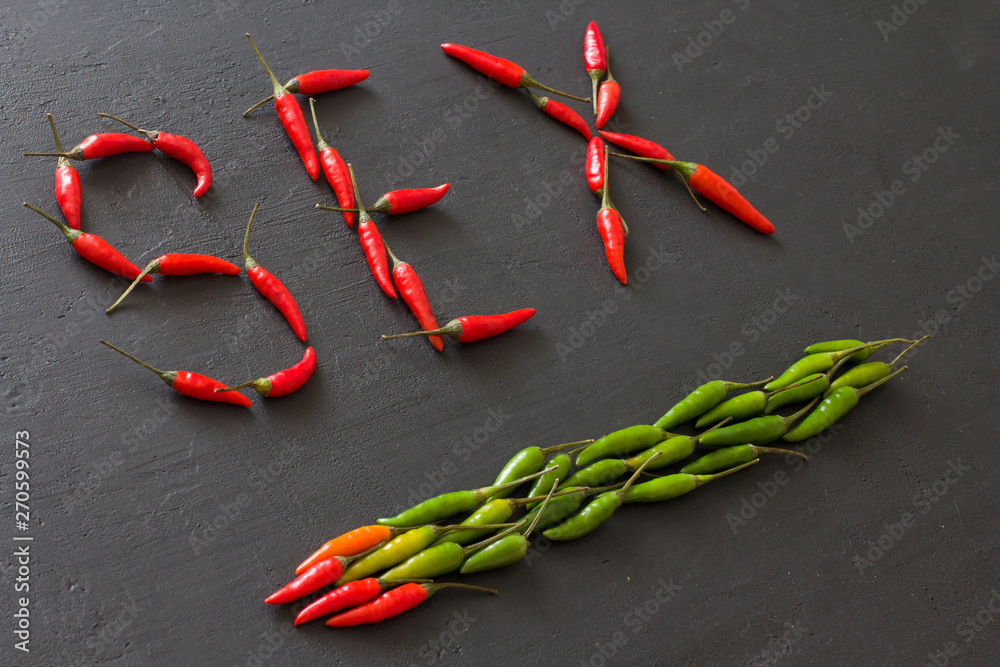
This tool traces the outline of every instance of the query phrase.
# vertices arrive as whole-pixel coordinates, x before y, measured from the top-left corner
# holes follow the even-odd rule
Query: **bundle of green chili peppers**
[[[353,587],[363,580],[375,599],[367,604],[389,607],[392,588],[414,582],[424,582],[454,572],[469,574],[512,565],[526,556],[530,535],[536,530],[552,541],[573,541],[598,529],[624,504],[658,502],[677,498],[706,483],[756,464],[763,453],[808,458],[796,450],[767,447],[778,440],[795,444],[819,434],[852,410],[863,396],[907,369],[898,362],[920,342],[897,338],[879,341],[837,340],[808,346],[804,356],[776,378],[747,383],[714,380],[696,388],[651,425],[637,425],[617,430],[598,439],[573,442],[546,448],[528,447],[513,455],[490,486],[440,495],[424,501],[392,517],[378,519],[375,525],[358,528],[328,542],[297,568],[297,579],[267,599],[273,603],[291,602],[333,584],[337,587],[305,608],[296,619],[296,625],[359,602]],[[910,345],[889,363],[867,360],[878,350],[898,342]],[[675,434],[671,430],[694,420],[696,428],[710,427],[697,435]],[[654,475],[651,471],[685,463],[673,474]],[[796,403],[805,405],[786,417],[775,412]],[[468,515],[460,524],[442,527],[439,523],[460,515]],[[378,607],[361,615],[379,617]],[[510,498],[517,490],[527,488],[522,497]],[[519,509],[525,514],[510,522]]]

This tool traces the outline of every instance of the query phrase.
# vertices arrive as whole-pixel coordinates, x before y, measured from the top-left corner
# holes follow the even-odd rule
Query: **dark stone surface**
[[[986,664],[996,656],[1000,619],[987,610],[997,591],[997,290],[998,22],[997,2],[902,2],[892,32],[892,2],[460,3],[130,3],[51,1],[11,4],[0,11],[5,222],[2,249],[4,428],[2,511],[13,514],[14,434],[31,433],[31,657],[33,664],[707,664],[917,664],[958,650],[954,664]],[[447,592],[395,623],[351,631],[291,627],[293,612],[261,603],[305,555],[332,535],[402,507],[410,494],[480,486],[520,447],[584,438],[657,417],[704,373],[742,381],[779,372],[815,339],[915,335],[924,327],[937,329],[904,376],[866,399],[804,467],[775,458],[669,505],[630,507],[586,541],[536,552],[529,563],[473,578],[502,590],[498,598]],[[26,199],[53,213],[52,160],[20,158],[21,151],[52,149],[44,112],[54,112],[67,147],[93,131],[120,131],[101,111],[188,136],[203,146],[216,171],[209,196],[194,201],[189,170],[163,156],[137,155],[78,165],[84,185],[84,228],[107,238],[138,264],[170,251],[209,252],[235,260],[252,202],[263,201],[252,244],[254,256],[289,285],[303,308],[320,369],[299,395],[242,409],[181,398],[145,371],[96,344],[104,337],[160,367],[190,369],[233,382],[270,373],[297,361],[303,347],[242,276],[164,279],[136,292],[114,317],[102,313],[126,284],[79,260],[49,224],[17,205]],[[310,183],[270,110],[239,116],[270,88],[242,33],[250,31],[280,77],[322,67],[371,68],[369,82],[317,100],[325,137],[354,164],[366,199],[392,188],[452,182],[452,192],[434,209],[379,223],[389,244],[419,270],[440,318],[534,306],[536,319],[503,339],[435,354],[424,341],[382,342],[377,335],[415,326],[402,304],[388,302],[371,279],[355,240],[338,217],[311,209],[332,197],[324,183]],[[542,82],[581,93],[590,87],[580,59],[583,29],[591,18],[601,24],[624,95],[617,127],[650,138],[727,176],[753,155],[768,158],[740,188],[778,227],[774,237],[760,236],[716,209],[701,215],[670,176],[639,164],[614,163],[613,193],[631,229],[626,258],[632,286],[620,289],[607,268],[593,221],[598,206],[579,173],[584,145],[577,134],[536,112],[524,93],[496,88],[437,48],[443,40],[469,44],[515,60]],[[4,549],[5,664],[14,664],[15,543]],[[844,230],[898,180],[892,205],[859,236]],[[957,135],[944,153],[932,155],[940,131]],[[924,152],[937,159],[923,172],[910,161]],[[544,207],[539,219],[526,219],[527,199]],[[708,45],[681,61],[690,38]]]

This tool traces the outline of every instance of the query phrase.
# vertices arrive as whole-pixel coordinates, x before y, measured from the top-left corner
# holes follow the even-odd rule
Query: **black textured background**
[[[997,545],[997,272],[998,2],[905,1],[895,9],[892,2],[791,1],[455,3],[166,3],[41,1],[10,3],[1,10],[3,202],[2,457],[4,664],[528,664],[926,664],[985,664],[995,658],[1000,632]],[[580,439],[655,418],[704,375],[742,381],[779,372],[813,340],[917,335],[924,327],[938,334],[912,357],[908,373],[864,401],[804,467],[774,459],[666,506],[629,507],[584,542],[538,550],[516,567],[474,577],[501,590],[497,598],[447,592],[393,623],[353,630],[292,629],[293,612],[261,603],[312,549],[339,532],[401,508],[410,496],[487,484],[507,457],[522,446]],[[105,337],[160,367],[196,370],[231,382],[267,374],[296,362],[303,349],[279,316],[240,276],[157,279],[110,318],[101,312],[126,284],[78,259],[51,225],[18,205],[26,199],[55,214],[51,159],[19,157],[24,150],[52,150],[44,112],[54,112],[66,146],[117,124],[94,117],[100,110],[192,138],[204,149],[216,173],[210,194],[194,201],[190,171],[164,156],[136,155],[78,164],[84,187],[84,229],[104,236],[140,265],[165,252],[210,252],[238,261],[240,238],[253,201],[262,200],[252,254],[290,286],[304,312],[320,369],[298,395],[241,409],[180,398],[153,376],[96,343]],[[311,209],[333,195],[307,177],[269,107],[244,120],[239,113],[270,90],[243,34],[250,31],[280,78],[321,67],[370,68],[368,82],[317,100],[325,137],[354,165],[367,200],[389,189],[452,182],[452,192],[431,210],[378,222],[389,244],[418,270],[440,318],[534,306],[539,314],[514,334],[437,355],[421,340],[384,343],[378,334],[414,328],[410,313],[377,290],[353,236],[338,217]],[[593,220],[598,207],[581,174],[583,140],[536,110],[523,92],[497,88],[437,48],[447,40],[514,59],[544,83],[582,93],[590,88],[580,57],[584,26],[599,21],[624,93],[616,127],[651,138],[726,175],[767,146],[778,147],[740,188],[778,227],[774,237],[760,236],[716,209],[701,215],[670,176],[640,164],[613,164],[613,196],[631,228],[626,257],[632,285],[620,289],[607,268]],[[31,654],[14,651],[13,474],[15,432],[27,430],[31,446]],[[896,179],[904,189],[863,234],[844,231]],[[953,141],[924,172],[907,163],[950,130]],[[708,45],[679,61],[691,38]],[[908,511],[916,517],[900,536],[897,525]]]

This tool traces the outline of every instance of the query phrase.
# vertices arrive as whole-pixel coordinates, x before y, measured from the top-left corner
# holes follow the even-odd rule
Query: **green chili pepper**
[[[543,531],[543,535],[549,539],[556,541],[565,541],[578,539],[594,531],[607,521],[623,503],[623,498],[645,467],[661,455],[657,453],[639,467],[621,489],[614,491],[607,491],[599,495],[578,513],[561,524]]]
[[[830,394],[798,425],[784,434],[783,439],[787,442],[800,442],[820,433],[852,410],[857,404],[860,397],[878,387],[908,368],[904,366],[898,370],[876,382],[860,389],[849,386],[841,387]]]
[[[731,418],[726,418],[698,436],[675,436],[657,444],[635,456],[626,460],[627,469],[634,471],[659,452],[659,455],[654,463],[647,467],[651,470],[662,468],[683,460],[692,455],[697,444],[704,435],[717,429],[729,422]]]
[[[377,524],[397,527],[416,526],[430,523],[459,513],[471,511],[486,499],[494,496],[499,492],[516,487],[525,482],[542,475],[546,471],[542,471],[499,485],[494,485],[473,490],[468,490],[448,493],[429,499],[410,508],[394,517],[377,519]]]
[[[453,542],[445,542],[440,544],[424,549],[381,575],[381,579],[392,581],[401,579],[424,578],[431,578],[452,572],[460,567],[465,557],[465,547]]]
[[[790,417],[785,417],[778,415],[770,415],[759,417],[725,427],[703,435],[700,442],[704,446],[714,447],[731,446],[741,444],[766,444],[774,441],[782,437],[796,420],[801,417],[817,403],[818,397],[808,405]]]
[[[681,468],[680,473],[694,475],[705,475],[728,469],[738,465],[752,461],[758,458],[760,454],[779,454],[792,455],[808,460],[805,454],[792,450],[780,449],[746,444],[730,447],[722,448],[711,452],[688,464]]]
[[[797,383],[778,390],[769,395],[764,413],[768,415],[787,405],[810,400],[823,393],[830,385],[830,378],[834,368],[828,373],[815,373],[807,376]]]
[[[527,551],[529,544],[525,537],[515,534],[506,536],[477,553],[472,555],[461,565],[460,571],[463,575],[503,567],[517,562],[523,558]]]
[[[557,492],[573,486],[598,487],[614,481],[628,472],[628,467],[625,461],[621,459],[603,459],[577,471],[568,478],[557,487]]]
[[[812,344],[803,351],[808,355],[817,353],[832,352],[836,352],[853,348],[861,347],[865,345],[863,341],[851,339],[843,339]],[[865,360],[870,356],[871,351],[864,348],[849,358],[855,362],[860,362]]]
[[[894,371],[899,361],[918,344],[930,336],[924,336],[905,349],[891,363],[879,362],[871,362],[859,365],[846,371],[830,384],[823,394],[824,398],[840,388],[848,386],[856,388],[862,388],[888,376]]]
[[[439,536],[451,530],[459,529],[455,526],[438,526],[426,525],[408,531],[394,538],[385,544],[372,550],[353,562],[335,583],[338,586],[367,577],[384,569],[391,568],[425,549]]]
[[[764,386],[764,390],[771,391],[787,386],[812,374],[825,372],[834,367],[836,363],[846,358],[851,357],[860,351],[866,351],[870,354],[892,343],[901,342],[913,343],[913,341],[897,338],[868,343],[836,352],[823,352],[810,354],[796,362],[777,378]]]
[[[688,474],[680,473],[661,477],[634,486],[623,493],[623,503],[641,503],[658,502],[672,499],[685,494],[712,480],[729,475],[758,462],[758,458],[736,467],[717,474],[703,475]]]
[[[512,457],[499,474],[494,482],[493,486],[505,485],[515,480],[521,479],[542,469],[546,456],[551,453],[591,443],[594,440],[588,440],[558,445],[544,449],[534,446],[523,449]],[[494,495],[494,497],[508,497],[517,487],[510,487]]]
[[[699,387],[667,411],[654,425],[659,428],[668,430],[697,417],[719,404],[730,391],[755,388],[768,382],[774,378],[768,378],[767,380],[751,383],[739,383],[717,380],[709,382]]]
[[[714,424],[728,417],[736,421],[742,420],[762,414],[767,402],[769,394],[759,390],[755,390],[750,392],[738,395],[724,401],[701,416],[695,423],[695,428],[701,428],[708,424]]]
[[[551,500],[555,485],[552,486],[539,509],[539,513],[534,516],[527,530],[523,535],[516,532],[502,536],[496,541],[469,556],[461,566],[460,573],[467,574],[494,569],[513,564],[521,560],[526,553],[529,545],[528,538],[537,526],[539,519],[545,512]]]
[[[584,467],[595,461],[612,456],[616,456],[642,450],[662,441],[671,435],[659,427],[646,425],[637,425],[618,430],[602,437],[586,448],[576,457],[576,466]]]
[[[555,470],[551,470],[535,480],[534,484],[528,492],[529,497],[545,495],[554,488],[557,481],[566,478],[572,465],[572,461],[569,455],[565,454],[558,454],[550,459],[547,464],[547,468],[555,468]],[[529,510],[534,508],[540,501],[536,501],[526,506]]]

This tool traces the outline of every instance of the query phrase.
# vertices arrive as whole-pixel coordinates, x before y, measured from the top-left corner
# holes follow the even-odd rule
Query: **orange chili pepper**
[[[337,556],[347,557],[362,553],[385,542],[400,531],[386,526],[376,525],[370,525],[357,528],[328,541],[296,568],[295,573],[300,574],[320,561]]]

